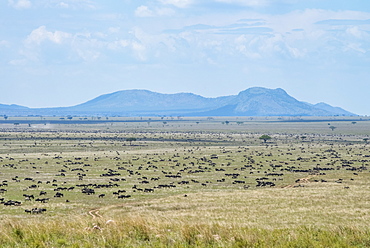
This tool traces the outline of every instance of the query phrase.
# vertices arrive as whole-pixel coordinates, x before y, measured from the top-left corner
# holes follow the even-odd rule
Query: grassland
[[[361,118],[351,119],[332,118],[327,120],[296,118],[181,118],[113,119],[88,123],[82,118],[72,122],[58,118],[13,118],[0,124],[0,188],[3,205],[0,210],[0,247],[370,247],[370,214],[369,181],[370,145],[366,143],[370,135],[370,121]],[[265,133],[273,138],[265,143],[258,138]],[[31,209],[46,209],[40,213]],[[129,137],[137,140],[128,141]],[[332,132],[330,126],[336,127]]]

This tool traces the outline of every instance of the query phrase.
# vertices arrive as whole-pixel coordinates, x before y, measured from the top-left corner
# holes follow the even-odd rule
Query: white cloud
[[[350,51],[348,52],[355,51],[357,53],[365,54],[367,52],[366,50],[362,48],[361,44],[355,43],[349,43],[349,45],[348,43],[344,49],[344,51]]]
[[[43,41],[48,40],[57,44],[61,44],[65,39],[71,38],[71,34],[65,32],[57,31],[53,32],[47,31],[45,26],[40,26],[40,27],[32,31],[30,35],[26,38],[25,43],[28,44],[35,44],[40,45]]]
[[[40,27],[32,31],[23,42],[24,46],[19,49],[19,54],[27,60],[25,61],[39,62],[43,60],[47,61],[49,59],[53,60],[57,56],[64,58],[65,53],[57,53],[65,48],[64,45],[68,48],[73,36],[70,34],[65,32],[59,31],[52,32],[47,30],[45,26],[40,26]],[[19,59],[11,61],[10,65],[20,65],[19,61],[22,63],[25,63],[23,59],[19,60]],[[52,48],[46,44],[43,43],[47,42],[59,45]],[[51,51],[48,49],[53,49]]]
[[[57,6],[61,7],[62,8],[69,8],[69,4],[64,2],[60,2],[60,4],[59,2]]]
[[[154,15],[153,11],[148,8],[150,7],[146,6],[142,6],[144,5],[140,6],[135,10],[135,15],[139,17],[150,17]]]
[[[121,48],[125,48],[129,46],[130,45],[130,41],[126,40],[117,40],[119,41],[114,41],[107,44],[107,48],[113,50],[120,50]]]
[[[262,14],[254,12],[241,12],[233,16],[225,14],[222,18],[214,19],[214,15],[210,14],[174,23],[173,27],[178,27],[178,29],[167,29],[168,32],[160,33],[150,32],[144,27],[134,33],[134,41],[140,42],[134,45],[130,40],[130,48],[134,50],[136,55],[139,59],[148,61],[162,57],[171,60],[212,62],[214,64],[223,64],[228,57],[235,56],[235,61],[248,61],[268,59],[270,61],[290,60],[309,61],[319,61],[334,57],[342,58],[356,54],[366,54],[370,49],[370,31],[368,27],[351,25],[343,27],[317,24],[318,22],[329,19],[343,20],[348,19],[361,20],[368,20],[370,14],[351,11],[335,11],[319,9],[307,9],[294,11],[284,14]],[[212,0],[226,3],[253,6],[261,6],[279,2],[289,3],[289,0],[244,1],[232,0]],[[242,23],[237,20],[252,20],[256,20],[253,25],[249,23]],[[154,9],[148,8],[150,14],[154,15]],[[182,22],[183,26],[179,28]]]
[[[29,0],[17,0],[19,1],[12,0],[8,0],[8,4],[13,7],[17,9],[24,9],[29,8],[33,5],[32,4]]]
[[[189,7],[192,3],[193,5],[194,0],[159,0],[162,4],[171,5],[173,5],[179,8],[184,8]]]
[[[201,16],[195,19],[180,18],[173,22],[174,19],[153,18],[140,20],[140,25],[133,27],[118,27],[116,23],[112,23],[103,30],[97,31],[90,30],[85,33],[69,33],[61,31],[50,31],[45,26],[41,26],[31,32],[24,43],[23,55],[27,58],[32,59],[32,55],[38,59],[38,54],[47,57],[49,49],[64,50],[70,53],[62,59],[66,58],[76,61],[82,61],[92,62],[102,60],[119,60],[152,62],[169,61],[192,61],[222,65],[227,58],[235,55],[237,61],[249,61],[266,59],[275,60],[297,59],[301,60],[314,58],[318,60],[325,56],[329,57],[335,53],[349,54],[368,52],[369,45],[364,45],[364,40],[370,44],[367,27],[349,26],[343,28],[333,27],[315,23],[330,18],[345,18],[347,14],[331,11],[313,10],[295,11],[283,15],[263,14],[252,12],[241,12],[233,16],[226,14],[216,20],[212,14]],[[135,15],[139,17],[155,17],[174,14],[175,8],[163,8],[141,5],[135,10]],[[47,46],[46,42],[57,44],[59,46]],[[263,4],[261,1],[252,2],[248,4]],[[177,32],[163,32],[163,30],[177,30]],[[216,0],[220,1],[237,2],[230,0]],[[254,20],[248,22],[239,20]],[[166,0],[165,3],[175,2]],[[353,16],[353,12],[348,18]],[[179,29],[169,29],[175,27]],[[36,48],[33,52],[32,48]]]
[[[368,38],[369,37],[369,33],[361,29],[357,26],[354,26],[350,27],[346,29],[346,33],[350,35],[356,37],[354,38],[362,39],[366,37]]]
[[[147,6],[142,6],[144,5],[140,6],[135,10],[135,15],[138,17],[145,17],[164,16],[172,16],[176,13],[175,12],[173,9],[169,8],[159,8],[151,9]]]
[[[258,42],[258,38],[252,38],[244,35],[239,37],[235,40],[236,45],[235,49],[239,52],[241,53],[245,56],[249,58],[256,59],[261,58],[261,56],[256,50],[254,47]]]
[[[4,40],[0,40],[0,47],[4,47],[3,46],[5,47],[9,45],[9,42],[8,42]]]
[[[80,58],[81,58],[85,61],[87,61],[91,62],[97,60],[101,55],[101,53],[95,50],[79,48],[75,49],[75,50]]]
[[[96,0],[95,2],[90,0],[62,0],[64,1],[56,0],[45,0],[37,2],[40,6],[43,6],[49,8],[55,8],[74,9],[83,9],[92,10],[97,9],[96,4]]]
[[[128,55],[133,59],[140,61],[146,61],[148,57],[147,54],[147,48],[158,41],[151,41],[152,37],[143,32],[137,28],[133,28],[131,33],[127,33],[121,32],[120,28],[114,27],[107,28],[105,31],[96,32],[70,33],[59,31],[49,31],[45,26],[41,26],[31,32],[24,41],[24,47],[19,50],[19,54],[26,59],[13,60],[9,63],[12,65],[19,65],[28,61],[37,62],[48,61],[50,58],[52,62],[56,56],[73,61],[95,62],[101,59],[108,59],[107,54],[109,50]],[[56,44],[59,46],[50,46],[46,44],[47,42]],[[124,39],[123,36],[130,36],[131,34],[132,38]],[[64,54],[60,51],[65,51]]]
[[[109,27],[108,29],[109,33],[118,33],[120,31],[120,27]]]
[[[20,59],[18,60],[13,60],[9,61],[9,64],[14,66],[18,66],[22,65],[22,66],[27,64],[27,60],[25,59]]]
[[[234,4],[244,6],[257,7],[269,5],[267,4],[270,3],[266,0],[216,0],[216,2],[220,2],[230,4]]]
[[[146,61],[147,60],[146,53],[146,47],[142,44],[138,42],[133,42],[132,44],[132,48],[137,58],[142,61]]]
[[[175,15],[175,11],[173,9],[169,8],[157,8],[156,10],[156,14],[159,16],[171,16]]]

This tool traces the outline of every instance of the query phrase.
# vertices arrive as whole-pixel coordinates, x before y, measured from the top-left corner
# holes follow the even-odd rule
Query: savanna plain
[[[11,117],[0,122],[0,247],[370,247],[370,176],[369,172],[370,156],[370,120],[359,117],[348,119],[342,117],[314,118],[284,118],[210,117],[94,118]]]

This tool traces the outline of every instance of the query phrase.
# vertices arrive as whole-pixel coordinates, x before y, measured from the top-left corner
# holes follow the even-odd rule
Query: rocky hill
[[[183,116],[334,116],[338,115],[343,116],[350,116],[356,115],[337,107],[333,107],[325,103],[319,103],[315,105],[300,101],[289,95],[282,89],[270,89],[259,87],[254,87],[243,91],[236,95],[208,98],[198,95],[190,93],[163,94],[146,90],[125,90],[103,95],[81,104],[75,106],[69,107],[35,109],[14,105],[0,105],[0,115],[88,115],[117,116],[160,116],[164,115]]]

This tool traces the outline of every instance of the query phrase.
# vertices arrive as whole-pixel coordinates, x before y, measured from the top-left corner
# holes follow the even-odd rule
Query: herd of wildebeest
[[[285,188],[306,187],[316,183],[321,184],[327,183],[336,184],[344,190],[349,189],[351,185],[361,173],[367,173],[370,160],[370,149],[360,136],[348,135],[339,135],[332,133],[319,135],[315,134],[296,135],[280,133],[271,134],[272,139],[267,142],[258,139],[262,133],[248,133],[244,132],[220,133],[215,131],[169,132],[154,131],[150,133],[146,132],[81,131],[33,130],[3,129],[0,136],[1,153],[0,158],[0,203],[13,214],[37,214],[57,212],[59,208],[77,208],[83,205],[92,208],[96,206],[119,204],[126,201],[138,201],[152,197],[159,197],[171,194],[187,197],[190,192],[228,190],[254,190],[267,187]],[[127,137],[135,137],[128,144]]]

